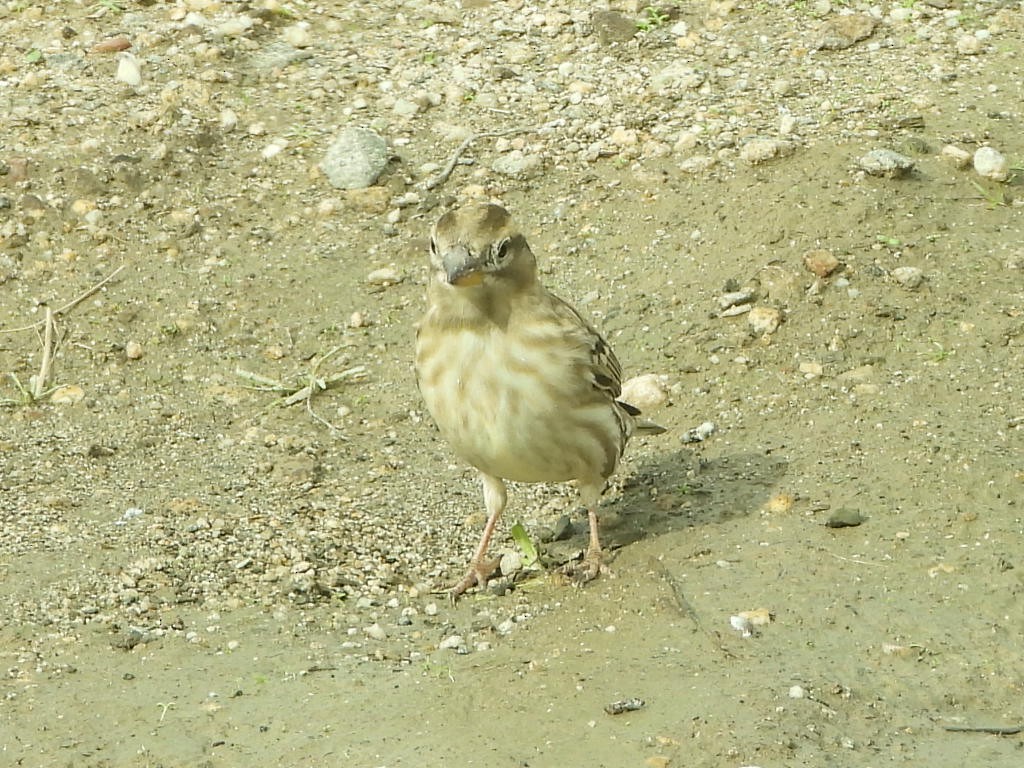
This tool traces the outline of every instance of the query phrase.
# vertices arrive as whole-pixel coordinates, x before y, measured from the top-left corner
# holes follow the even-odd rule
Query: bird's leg
[[[599,522],[597,511],[600,496],[603,485],[581,485],[580,490],[581,499],[586,505],[589,523],[589,543],[585,556],[581,562],[571,564],[567,570],[568,574],[572,576],[580,583],[591,581],[601,574],[610,574],[610,570],[603,560],[603,552],[599,537]]]
[[[497,561],[486,559],[487,552],[490,540],[499,519],[506,506],[507,494],[504,482],[500,479],[481,472],[481,479],[488,518],[479,543],[470,561],[469,567],[465,575],[450,591],[450,596],[453,602],[472,586],[476,585],[483,589],[497,566]]]

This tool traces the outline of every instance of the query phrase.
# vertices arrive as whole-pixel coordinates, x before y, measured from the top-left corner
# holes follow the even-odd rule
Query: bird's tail
[[[634,417],[634,421],[633,434],[656,435],[664,433],[667,429],[655,423],[645,419],[639,419],[641,412],[637,407],[629,403],[619,400],[617,403],[629,414]]]
[[[653,422],[646,420],[638,420],[635,425],[635,429],[634,434],[645,435],[656,435],[661,434],[667,431],[666,428]]]

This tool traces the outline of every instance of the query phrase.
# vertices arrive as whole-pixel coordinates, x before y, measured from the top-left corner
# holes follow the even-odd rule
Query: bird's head
[[[444,214],[433,227],[430,242],[430,260],[439,280],[458,289],[492,285],[500,281],[510,281],[514,286],[534,279],[536,261],[526,241],[505,209],[495,204],[480,203],[469,205]]]

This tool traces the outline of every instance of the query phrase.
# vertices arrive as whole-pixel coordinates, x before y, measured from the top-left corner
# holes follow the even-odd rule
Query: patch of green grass
[[[981,195],[983,199],[987,202],[990,209],[998,207],[1004,207],[1007,205],[1006,194],[1000,189],[996,189],[988,190],[976,181],[972,179],[970,183]]]
[[[669,15],[660,11],[652,6],[649,6],[644,9],[644,16],[636,22],[636,28],[642,31],[646,31],[663,27],[670,19]]]
[[[521,523],[517,523],[510,529],[510,535],[522,554],[522,563],[524,568],[529,568],[538,562],[539,558],[537,550],[525,528]]]
[[[926,354],[931,362],[938,364],[955,355],[955,350],[945,348],[940,342],[932,341],[932,344],[935,349],[929,353]]]
[[[99,0],[91,7],[98,10],[101,9],[105,9],[111,11],[112,13],[119,14],[124,12],[124,8],[113,0]]]

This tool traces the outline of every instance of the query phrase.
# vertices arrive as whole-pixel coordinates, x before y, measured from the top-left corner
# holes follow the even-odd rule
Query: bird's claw
[[[449,599],[454,604],[462,594],[474,586],[478,586],[482,590],[486,589],[489,580],[499,565],[500,559],[472,561],[464,577],[449,590]]]
[[[609,567],[604,561],[602,550],[589,550],[582,560],[570,562],[563,566],[562,572],[573,580],[579,586],[594,580],[599,576],[614,577],[613,573]]]

